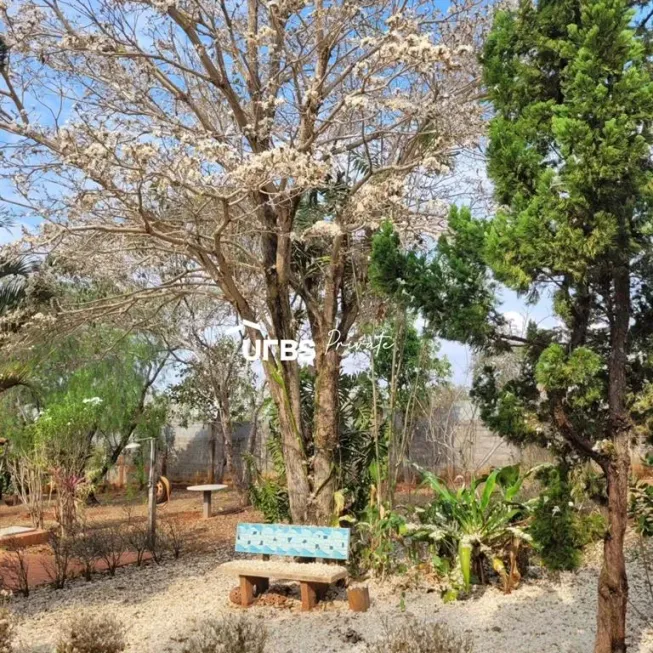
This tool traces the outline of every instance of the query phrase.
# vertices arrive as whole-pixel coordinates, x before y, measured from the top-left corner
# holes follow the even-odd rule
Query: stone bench
[[[268,560],[270,556],[296,557],[314,559],[347,561],[349,553],[349,529],[307,526],[296,526],[272,524],[238,524],[235,548],[237,552],[259,554],[268,559],[260,560],[237,559],[220,566],[226,572],[239,576],[240,581],[240,598],[242,607],[250,606],[255,597],[268,589],[270,579],[296,581],[300,583],[302,610],[310,610],[324,597],[330,585],[347,577],[348,573],[344,566],[314,562],[303,563],[280,560]]]

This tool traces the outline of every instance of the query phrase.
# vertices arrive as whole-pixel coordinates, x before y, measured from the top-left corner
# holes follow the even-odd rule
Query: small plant
[[[90,581],[95,570],[96,564],[99,558],[98,544],[92,531],[87,531],[83,533],[78,533],[73,542],[73,556],[82,565],[83,574],[86,581]]]
[[[522,475],[518,465],[494,469],[487,477],[477,478],[455,491],[451,490],[439,479],[429,472],[423,472],[424,479],[436,495],[430,505],[420,513],[421,532],[439,547],[437,553],[451,558],[456,588],[459,584],[465,592],[469,592],[473,579],[480,584],[488,582],[487,574],[488,562],[499,575],[506,592],[510,591],[519,581],[521,576],[517,568],[518,552],[532,537],[521,528],[527,515],[526,507],[516,500],[523,483],[536,469]],[[509,560],[509,570],[503,560]]]
[[[283,482],[273,478],[268,478],[258,475],[255,479],[250,487],[250,500],[254,508],[262,513],[267,523],[275,523],[286,522],[290,520],[290,507],[288,493],[286,488]]]
[[[13,649],[13,642],[15,634],[14,619],[13,613],[8,609],[4,607],[0,607],[0,653],[12,653]]]
[[[243,617],[238,618],[216,619],[210,619],[202,623],[196,631],[191,634],[183,649],[183,653],[263,653],[268,633],[262,624],[257,624]]]
[[[105,562],[109,575],[113,577],[124,553],[126,548],[126,540],[125,535],[119,526],[109,525],[95,531],[94,538],[97,548],[97,556]]]
[[[473,644],[470,637],[458,635],[445,625],[439,623],[431,624],[420,622],[413,618],[409,618],[397,628],[389,632],[379,641],[367,645],[366,653],[473,653]]]
[[[9,546],[8,550],[12,557],[4,559],[0,565],[4,576],[12,580],[14,585],[23,596],[27,598],[29,595],[29,576],[28,578],[29,565],[25,556],[25,551],[24,547],[16,546]]]
[[[184,547],[185,543],[184,533],[178,521],[174,519],[170,519],[165,522],[165,528],[166,542],[175,560],[179,558]]]
[[[359,576],[369,572],[382,578],[394,572],[403,571],[403,562],[400,554],[401,540],[398,532],[405,526],[405,519],[397,513],[375,503],[370,503],[360,517],[353,530],[352,554],[350,562],[353,575]]]
[[[49,543],[53,556],[51,560],[42,564],[51,582],[52,587],[56,589],[63,589],[68,578],[69,567],[73,554],[73,547],[74,539],[67,536],[63,536],[58,533],[51,533],[49,539]]]
[[[124,632],[120,623],[111,617],[86,613],[82,613],[71,620],[61,635],[56,648],[56,653],[121,653],[125,648]]]
[[[129,549],[134,551],[137,557],[136,561],[139,568],[142,564],[145,552],[148,550],[148,533],[146,527],[141,524],[134,524],[129,526],[125,533],[126,542]]]

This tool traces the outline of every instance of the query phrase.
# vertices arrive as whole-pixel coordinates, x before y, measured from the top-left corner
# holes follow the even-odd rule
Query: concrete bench
[[[349,529],[307,526],[297,526],[273,524],[238,524],[235,549],[238,552],[263,555],[264,560],[234,560],[220,566],[224,571],[238,576],[240,580],[240,600],[243,607],[249,606],[257,596],[268,589],[270,579],[296,581],[300,583],[302,610],[310,610],[324,597],[329,585],[347,577],[347,571],[344,566],[314,562],[306,563],[270,560],[269,556],[301,557],[314,559],[347,561],[349,554]]]

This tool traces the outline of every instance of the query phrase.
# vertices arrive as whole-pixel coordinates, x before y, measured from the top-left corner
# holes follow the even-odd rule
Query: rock
[[[235,587],[229,591],[229,600],[235,604],[240,605],[241,603],[240,587]]]
[[[346,632],[345,632],[343,636],[343,640],[347,642],[352,644],[356,644],[363,641],[363,637],[355,630],[352,628],[348,628]]]

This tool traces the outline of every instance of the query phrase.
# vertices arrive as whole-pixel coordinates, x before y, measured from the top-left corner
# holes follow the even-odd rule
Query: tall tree
[[[441,239],[435,254],[429,261],[415,254],[402,255],[396,235],[387,227],[376,242],[373,274],[379,283],[390,292],[400,289],[390,275],[399,272],[401,288],[440,326],[441,332],[491,350],[520,345],[523,349],[519,377],[499,384],[493,366],[486,365],[475,381],[475,394],[481,404],[483,419],[495,430],[514,441],[549,443],[563,455],[595,460],[608,480],[608,525],[598,591],[596,653],[625,652],[628,589],[624,556],[631,439],[650,416],[653,370],[650,347],[653,336],[653,253],[652,230],[653,172],[651,164],[653,85],[643,35],[633,24],[633,14],[624,0],[523,0],[517,10],[498,12],[483,55],[485,82],[494,113],[490,128],[489,169],[501,207],[490,221],[476,220],[467,212],[453,212],[452,233]],[[534,300],[550,292],[560,325],[546,330],[530,324],[526,338],[510,335],[497,310],[496,283],[501,283]]]
[[[411,232],[435,232],[441,224],[441,178],[456,151],[474,142],[483,129],[477,100],[477,46],[484,22],[483,0],[454,0],[446,12],[431,0],[274,0],[243,0],[116,3],[111,0],[16,0],[0,12],[11,56],[0,95],[0,129],[14,140],[1,166],[24,206],[49,222],[43,243],[90,269],[141,282],[149,297],[213,291],[213,299],[230,303],[243,321],[264,324],[272,339],[293,340],[308,334],[315,344],[315,421],[307,427],[301,421],[300,364],[272,353],[263,365],[281,422],[292,519],[327,523],[333,511],[335,490],[334,455],[338,445],[338,385],[341,351],[328,343],[335,328],[344,343],[356,320],[365,287],[369,237],[384,216]],[[247,328],[251,342],[261,341],[262,332]]]

